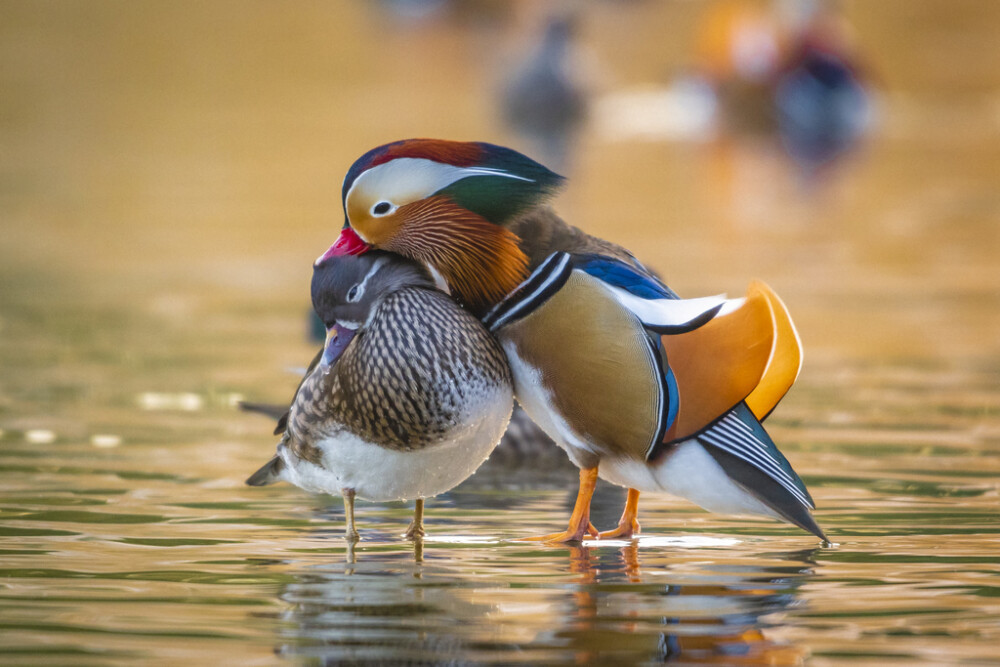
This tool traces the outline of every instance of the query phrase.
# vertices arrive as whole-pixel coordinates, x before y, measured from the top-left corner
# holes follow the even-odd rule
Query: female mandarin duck
[[[581,471],[577,501],[566,531],[534,539],[573,542],[598,533],[589,520],[591,498],[598,476],[630,489],[619,526],[599,537],[630,537],[639,530],[637,507],[640,491],[668,491],[717,513],[756,514],[785,520],[826,539],[810,512],[814,505],[806,487],[760,425],[795,380],[801,360],[799,339],[782,302],[764,283],[753,283],[744,299],[680,299],[624,249],[567,225],[543,204],[564,179],[514,150],[488,144],[418,139],[390,143],[366,153],[349,169],[341,192],[347,220],[338,241],[316,262],[321,266],[332,257],[380,248],[423,262],[441,286],[481,317],[503,346],[513,372],[515,395],[528,413],[568,454]]]
[[[272,459],[246,481],[253,486],[285,480],[313,492],[343,493],[349,540],[357,539],[353,510],[355,497],[378,501],[416,498],[415,516],[406,536],[422,536],[423,498],[443,493],[470,476],[498,443],[509,420],[513,403],[511,379],[504,353],[482,324],[437,288],[425,268],[396,255],[375,252],[359,257],[341,257],[315,268],[312,286],[313,306],[328,330],[324,350],[299,386],[286,420],[284,434]]]

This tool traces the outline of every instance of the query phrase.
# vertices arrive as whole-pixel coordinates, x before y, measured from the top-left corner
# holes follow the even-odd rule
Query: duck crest
[[[366,171],[401,158],[424,160],[460,168],[480,168],[498,173],[517,176],[522,182],[522,187],[493,198],[495,204],[513,208],[505,212],[508,216],[520,211],[515,209],[555,193],[563,184],[565,179],[539,163],[512,149],[484,142],[468,142],[421,138],[394,141],[370,150],[355,161],[346,174],[342,188],[342,199],[346,200],[348,193],[356,180]],[[499,224],[504,221],[486,217]]]
[[[371,149],[355,161],[345,176],[342,189],[342,198],[346,198],[347,194],[357,177],[365,171],[398,158],[424,158],[457,166],[471,166],[479,160],[482,150],[477,144],[469,142],[460,142],[431,139],[407,139],[393,142]]]

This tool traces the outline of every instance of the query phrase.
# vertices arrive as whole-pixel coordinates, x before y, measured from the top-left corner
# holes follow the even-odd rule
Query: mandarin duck
[[[846,49],[838,48],[837,42],[818,33],[805,35],[789,58],[774,87],[774,102],[777,113],[778,131],[784,148],[807,174],[811,174],[834,161],[855,147],[872,124],[872,105],[868,88]]]
[[[815,506],[805,486],[760,424],[795,381],[801,362],[799,338],[783,303],[764,283],[753,283],[744,299],[707,298],[682,300],[623,248],[566,224],[545,204],[564,179],[517,151],[489,144],[419,139],[390,143],[367,152],[350,167],[341,189],[346,221],[338,240],[316,261],[319,266],[344,254],[360,254],[377,247],[422,262],[440,285],[485,322],[508,355],[517,401],[581,470],[577,500],[566,531],[533,539],[574,542],[598,533],[589,520],[591,499],[598,476],[629,489],[620,524],[599,537],[629,537],[638,532],[637,509],[640,491],[667,491],[717,513],[761,515],[784,520],[826,539],[810,512]]]
[[[313,269],[312,296],[315,311],[327,329],[325,346],[300,384],[289,411],[277,430],[284,432],[274,457],[246,481],[254,487],[284,480],[309,491],[343,495],[347,538],[358,540],[354,519],[354,497],[376,501],[416,498],[415,516],[405,536],[412,538],[422,536],[423,499],[448,491],[471,475],[495,448],[510,418],[513,403],[511,377],[504,353],[478,320],[436,288],[426,268],[397,255],[375,252],[358,257],[339,257]]]

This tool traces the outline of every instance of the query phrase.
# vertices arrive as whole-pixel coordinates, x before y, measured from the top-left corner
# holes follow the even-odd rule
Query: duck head
[[[406,287],[434,288],[434,281],[424,267],[397,255],[377,251],[355,256],[347,255],[333,257],[314,267],[311,289],[314,310],[326,328],[326,341],[321,363],[327,367],[333,364],[358,332],[363,330],[379,302],[387,295]]]
[[[450,292],[474,311],[481,311],[503,298],[526,277],[528,262],[519,245],[519,238],[504,226],[542,204],[557,191],[564,179],[540,164],[511,149],[486,143],[420,139],[411,139],[383,145],[366,153],[353,164],[343,182],[342,196],[346,222],[339,238],[316,262],[317,267],[336,255],[365,253],[370,247],[389,251],[423,263]]]

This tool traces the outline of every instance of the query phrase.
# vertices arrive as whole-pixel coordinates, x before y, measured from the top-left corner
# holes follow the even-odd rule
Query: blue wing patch
[[[574,267],[610,285],[623,289],[640,298],[647,299],[679,299],[678,295],[653,277],[619,260],[603,256],[592,255],[574,255]]]
[[[672,370],[667,366],[664,373],[667,392],[668,408],[668,413],[666,422],[668,430],[672,426],[678,415],[680,402],[679,391],[676,379]]]

